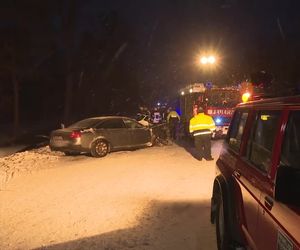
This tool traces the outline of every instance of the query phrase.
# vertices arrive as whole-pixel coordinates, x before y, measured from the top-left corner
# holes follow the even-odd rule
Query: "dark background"
[[[223,86],[235,85],[245,80],[260,81],[272,79],[272,84],[286,90],[296,89],[299,82],[300,24],[299,1],[286,0],[270,1],[256,0],[250,1],[226,0],[154,0],[150,1],[94,0],[51,0],[46,1],[32,0],[21,1],[11,0],[1,0],[0,5],[0,114],[1,133],[16,134],[37,128],[51,129],[59,126],[60,122],[68,123],[82,118],[107,114],[118,114],[131,115],[136,113],[141,105],[151,107],[158,101],[171,103],[176,99],[179,89],[190,83],[208,80]],[[219,56],[218,66],[213,72],[204,71],[196,62],[199,53],[209,49],[214,50]]]

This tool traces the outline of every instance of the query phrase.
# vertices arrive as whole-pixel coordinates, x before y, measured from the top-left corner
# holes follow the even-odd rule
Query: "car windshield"
[[[100,119],[90,118],[89,119],[85,119],[77,122],[69,126],[68,128],[89,128],[94,127],[98,122],[99,124]]]

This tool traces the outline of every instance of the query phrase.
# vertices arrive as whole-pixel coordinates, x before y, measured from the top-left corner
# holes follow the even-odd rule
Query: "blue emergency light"
[[[218,116],[215,120],[215,122],[217,125],[221,123],[222,121],[223,120],[219,117]]]
[[[205,84],[205,88],[210,89],[214,86],[213,85],[212,82],[206,82]]]

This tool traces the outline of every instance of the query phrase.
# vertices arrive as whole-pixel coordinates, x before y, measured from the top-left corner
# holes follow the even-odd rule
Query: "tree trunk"
[[[69,71],[67,74],[66,80],[65,91],[65,97],[64,114],[64,121],[65,125],[69,123],[70,119],[71,107],[72,102],[72,98],[73,82],[72,75]]]
[[[70,121],[72,103],[73,87],[73,72],[72,68],[73,64],[73,60],[74,38],[75,29],[76,9],[76,1],[74,0],[66,0],[65,4],[64,27],[65,32],[64,33],[64,42],[66,53],[66,78],[65,91],[64,114],[64,123],[68,124]]]
[[[13,134],[13,141],[15,141],[19,134],[20,123],[19,118],[19,82],[17,78],[15,70],[13,70],[12,73],[13,90],[14,94],[14,117]]]

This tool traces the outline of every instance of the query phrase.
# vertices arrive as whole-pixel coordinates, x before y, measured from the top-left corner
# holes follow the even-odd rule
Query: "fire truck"
[[[225,136],[227,133],[228,128],[236,105],[241,102],[241,96],[240,91],[238,87],[220,87],[214,86],[210,83],[206,84],[202,83],[193,83],[180,90],[180,113],[185,132],[188,133],[188,129],[189,121],[197,112],[198,107],[200,106],[204,108],[205,113],[213,117],[216,125],[216,129],[212,136],[214,138],[219,138]]]

